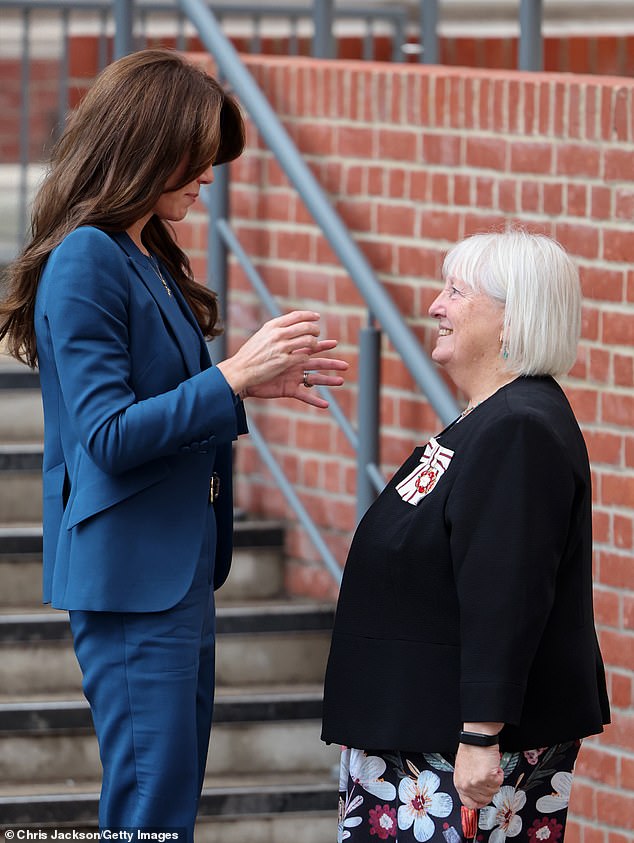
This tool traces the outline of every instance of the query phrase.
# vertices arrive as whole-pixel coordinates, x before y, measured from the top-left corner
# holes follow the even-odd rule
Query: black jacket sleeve
[[[575,496],[575,475],[567,454],[556,434],[541,419],[509,412],[479,432],[465,454],[465,461],[449,497],[446,510],[455,580],[459,604],[461,653],[460,676],[461,713],[464,721],[496,721],[519,724],[529,671],[554,602],[557,570],[568,543]]]

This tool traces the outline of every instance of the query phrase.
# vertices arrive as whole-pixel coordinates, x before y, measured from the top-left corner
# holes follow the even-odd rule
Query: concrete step
[[[284,813],[272,814],[262,814],[253,818],[244,814],[238,817],[230,817],[202,818],[196,825],[196,843],[255,843],[331,843],[336,839],[337,829],[337,817],[336,794],[334,800],[332,793],[334,783],[325,785],[323,789],[314,787],[309,791],[306,787],[301,793],[294,790],[292,785],[282,809]],[[251,806],[256,798],[261,804],[273,797],[261,792],[252,795],[247,804]],[[296,813],[293,804],[297,804],[301,801],[306,805],[305,813]],[[318,806],[329,803],[331,810],[320,810]],[[307,811],[312,806],[317,806],[316,810]]]
[[[34,382],[34,376],[20,372],[11,377],[0,368],[0,442],[43,442],[43,414],[41,396],[39,388],[33,388]],[[3,380],[8,382],[15,381],[15,388],[2,388]],[[29,383],[30,379],[32,388],[17,388],[18,383]]]
[[[210,775],[255,774],[274,770],[279,773],[299,771],[328,774],[337,762],[337,753],[333,747],[326,747],[320,740],[321,686],[314,686],[311,690],[255,693],[234,690],[231,695],[218,693],[207,769]],[[60,770],[65,778],[76,782],[99,777],[101,767],[88,705],[82,699],[53,702],[24,702],[0,704],[0,781],[27,785],[47,781]]]
[[[0,524],[9,524],[26,521],[31,522],[41,521],[42,515],[42,443],[2,443],[0,447]]]
[[[256,599],[272,599],[282,595],[284,589],[283,526],[276,522],[249,520],[235,521],[234,530],[234,553],[231,573],[227,582],[217,594],[218,604]],[[41,577],[42,529],[39,523],[19,523],[0,526],[0,580],[2,587],[0,594],[0,608],[41,606]]]
[[[29,369],[26,365],[20,363],[0,349],[0,390],[6,390],[10,391],[17,390],[30,390],[39,392],[40,382],[38,371]],[[0,397],[0,404],[4,407],[4,401]],[[0,167],[0,172],[4,169]]]
[[[336,835],[337,781],[332,775],[300,772],[290,775],[281,773],[253,775],[208,776],[205,780],[196,829],[196,843],[216,843],[221,840],[225,843],[329,843]],[[97,824],[98,796],[99,785],[97,780],[78,783],[59,780],[55,782],[24,786],[0,786],[0,813],[4,827],[37,826],[44,828],[67,826],[77,829],[95,829]]]
[[[219,606],[217,612],[216,683],[220,685],[248,687],[260,684],[270,685],[290,683],[320,683],[323,679],[334,613],[332,605],[264,602],[259,605]],[[22,695],[56,693],[80,693],[81,675],[74,655],[66,613],[51,610],[20,614],[0,614],[0,692],[4,698]]]

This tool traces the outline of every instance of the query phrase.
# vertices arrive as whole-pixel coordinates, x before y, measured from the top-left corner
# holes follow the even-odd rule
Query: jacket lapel
[[[186,345],[193,351],[198,351],[197,360],[197,372],[205,369],[211,367],[211,360],[206,342],[199,325],[195,318],[180,289],[176,283],[172,282],[171,286],[173,294],[176,298],[183,314],[194,330],[199,340],[199,349],[191,348],[191,342]]]
[[[126,233],[108,233],[127,255],[131,265],[154,299],[162,314],[166,326],[180,350],[189,376],[193,376],[210,365],[209,354],[201,331],[183,295],[175,282],[163,272],[165,278],[173,295],[169,296],[160,279],[147,258],[136,248]],[[191,333],[183,331],[183,321],[181,316],[191,325],[199,342],[192,342]],[[180,310],[180,314],[175,314],[176,309]]]

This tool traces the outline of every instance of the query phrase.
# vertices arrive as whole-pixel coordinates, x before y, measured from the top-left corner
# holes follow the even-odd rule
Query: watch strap
[[[497,734],[492,735],[462,730],[460,732],[459,742],[464,744],[485,747],[494,746],[499,743],[499,735]]]

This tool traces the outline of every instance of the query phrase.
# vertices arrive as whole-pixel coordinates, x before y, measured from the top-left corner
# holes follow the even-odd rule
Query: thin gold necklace
[[[151,254],[148,255],[150,264],[155,273],[158,277],[167,293],[171,297],[173,292],[165,279],[162,274],[159,267],[158,262]]]

